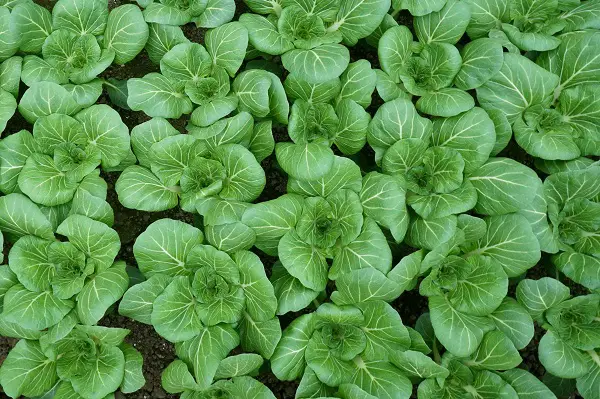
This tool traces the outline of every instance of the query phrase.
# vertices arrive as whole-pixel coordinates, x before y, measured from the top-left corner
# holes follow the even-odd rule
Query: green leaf
[[[347,245],[342,248],[340,252],[335,257],[331,268],[329,272],[329,279],[335,279],[345,273],[355,270],[366,268],[373,268],[385,274],[392,268],[392,258],[390,249],[385,236],[377,224],[372,219],[365,219],[360,235]]]
[[[151,318],[153,326],[160,335],[171,342],[179,342],[188,340],[198,335],[202,331],[203,325],[196,310],[196,301],[192,291],[192,287],[187,277],[181,276],[175,278],[155,300]]]
[[[341,3],[333,25],[343,35],[345,44],[354,45],[360,39],[367,37],[379,26],[387,12],[389,11],[391,4],[391,0],[346,0]]]
[[[191,340],[180,343],[176,345],[176,355],[194,368],[194,376],[198,385],[198,389],[206,389],[213,383],[213,379],[220,363],[227,355],[230,351],[239,345],[240,341],[236,333],[231,327],[224,325],[203,328],[201,333]]]
[[[6,7],[2,6],[0,9],[0,62],[14,55],[19,48],[20,36],[16,26],[11,24],[11,15],[10,10]]]
[[[339,356],[333,356],[326,342],[328,338],[324,337],[321,331],[315,331],[308,343],[305,356],[307,364],[315,373],[321,381],[330,386],[336,386],[342,383],[347,382],[353,370],[353,366],[352,362]],[[347,334],[344,338],[344,346],[348,345],[348,343],[354,343],[353,338],[355,337]],[[362,344],[364,347],[364,336],[362,336]]]
[[[241,354],[239,355],[231,356],[226,358],[221,361],[215,375],[215,379],[227,379],[250,374],[257,370],[263,364],[263,360],[260,355],[252,354]]]
[[[284,67],[298,78],[305,80],[310,83],[318,83],[327,81],[339,77],[348,67],[350,60],[350,55],[347,48],[339,44],[325,44],[310,50],[296,49],[289,51],[282,55],[282,60]],[[356,1],[365,2],[368,0],[357,0]]]
[[[39,293],[30,291],[26,289],[20,284],[16,284],[9,289],[4,298],[4,320],[8,322],[14,323],[26,329],[37,330],[43,330],[59,322],[73,307],[73,302],[70,300],[63,300],[53,296],[51,291],[44,291]]]
[[[489,331],[484,337],[479,347],[472,357],[471,361],[475,366],[490,370],[508,370],[516,367],[522,362],[522,358],[512,342],[502,331]]]
[[[280,339],[282,334],[279,319],[275,317],[269,320],[259,321],[254,320],[250,314],[245,313],[240,323],[239,329],[242,348],[246,351],[251,351],[256,352],[266,359],[271,358]]]
[[[258,198],[266,184],[265,172],[249,150],[238,144],[226,144],[216,148],[211,156],[223,165],[227,174],[227,178],[224,182],[220,195],[223,199],[227,199],[247,202],[251,202]]]
[[[338,191],[338,190],[347,189],[357,192],[359,192],[362,185],[362,178],[360,168],[351,160],[347,158],[335,156],[333,165],[329,172],[321,178],[307,181],[297,180],[293,178],[288,178],[288,183],[287,192],[298,194],[305,196],[320,196],[326,198]]]
[[[400,286],[394,281],[386,276],[381,272],[373,268],[364,268],[342,274],[336,281],[337,290],[331,296],[333,301],[338,305],[349,304],[356,304],[376,300],[382,300],[387,302],[391,302],[399,296],[401,292]]]
[[[355,305],[365,314],[365,320],[364,324],[361,328],[365,335],[367,341],[365,349],[360,356],[366,360],[386,360],[393,351],[407,350],[410,346],[410,336],[399,315],[390,305],[382,301],[376,300],[357,304]]]
[[[97,323],[105,314],[109,307],[118,301],[123,295],[127,289],[129,284],[129,278],[126,271],[124,262],[117,262],[111,267],[97,274],[94,278],[87,282],[77,297],[77,312],[81,323],[91,325]]]
[[[320,291],[324,290],[327,282],[327,272],[328,266],[324,256],[320,253],[318,249],[302,241],[295,231],[290,231],[283,236],[279,243],[278,249],[280,260],[290,275],[300,280],[303,285],[308,288],[316,291]]]
[[[441,10],[424,16],[417,16],[415,19],[415,29],[419,42],[429,44],[433,42],[443,42],[452,44],[456,44],[464,34],[470,21],[471,15],[470,9],[468,4],[464,2],[453,0],[449,0]]]
[[[90,1],[82,0],[59,0],[52,9],[53,25],[54,29],[64,29],[82,36],[86,34],[99,35],[103,34],[106,26],[108,15],[108,10],[106,4],[103,0],[94,0]]]
[[[443,218],[426,220],[418,217],[414,218],[410,223],[406,238],[406,242],[413,247],[431,250],[448,241],[456,234],[457,228],[457,222],[456,215],[451,215]]]
[[[494,327],[493,322],[487,318],[479,316],[473,316],[460,312],[456,309],[442,296],[433,296],[429,298],[429,303],[431,322],[435,331],[437,338],[448,351],[457,356],[463,357],[468,356],[476,351],[486,332],[491,331]]]
[[[69,84],[63,86],[71,95],[75,100],[78,105],[83,108],[91,107],[98,99],[102,94],[103,87],[103,83],[101,79],[95,79],[90,82],[82,84],[75,85]],[[118,105],[114,100],[113,102]]]
[[[490,316],[496,325],[497,329],[503,332],[512,342],[516,348],[520,350],[526,347],[534,336],[534,328],[533,321],[526,309],[512,298],[506,297],[502,303]]]
[[[178,82],[196,81],[209,75],[211,71],[212,64],[210,55],[203,46],[197,43],[185,42],[175,46],[168,52],[164,55],[160,62],[160,68],[163,75],[172,82]]]
[[[298,78],[294,75],[288,75],[284,82],[284,88],[290,100],[303,100],[314,104],[321,103],[328,103],[339,95],[341,88],[341,82],[339,78],[320,83],[309,83],[304,80]]]
[[[536,237],[532,232],[530,224],[523,216],[516,214],[507,214],[509,215],[494,216],[486,218],[487,230],[486,234],[479,240],[466,245],[464,249],[466,256],[477,255],[481,255],[488,256],[494,259],[501,265],[508,276],[513,277],[519,276],[532,267],[535,266],[540,259],[541,255],[538,242]]]
[[[358,153],[364,146],[366,142],[366,133],[371,119],[369,114],[355,101],[348,99],[344,99],[339,102],[335,109],[340,121],[334,141],[335,144],[342,153],[346,155],[350,155]]]
[[[52,241],[47,240],[32,236],[24,236],[17,241],[11,249],[9,253],[9,264],[10,268],[18,278],[18,281],[26,287],[29,291],[40,292],[45,291],[50,289],[50,284],[55,273],[55,266],[48,258],[48,251]]]
[[[598,381],[600,374],[600,366],[599,364],[600,360],[596,351],[588,352],[592,360],[587,362],[591,364],[589,372],[584,376],[577,379],[577,388],[581,395],[585,397],[589,397],[593,398],[598,390],[599,386]]]
[[[393,281],[397,284],[399,292],[401,293],[406,290],[411,290],[416,284],[416,280],[420,273],[421,265],[423,258],[423,251],[420,250],[403,257],[397,265],[388,273],[387,278]]]
[[[179,133],[165,118],[154,118],[150,120],[134,127],[131,131],[131,145],[140,165],[146,167],[150,168],[150,160],[149,155],[151,146],[155,143],[159,142],[168,137],[178,135]]]
[[[125,358],[125,371],[123,380],[120,386],[120,391],[123,393],[131,393],[136,391],[143,387],[146,381],[142,372],[143,358],[141,354],[132,346],[128,344],[122,344],[121,349]]]
[[[186,364],[181,360],[177,359],[168,365],[166,369],[163,371],[161,380],[163,389],[164,388],[167,393],[178,393],[183,392],[186,390],[194,390],[198,388],[198,386],[195,381]]]
[[[33,2],[21,2],[14,7],[11,14],[11,26],[19,37],[20,50],[27,53],[40,53],[45,40],[52,33],[52,20],[50,12],[43,7]]]
[[[66,89],[52,82],[40,82],[32,85],[23,95],[19,104],[19,111],[28,122],[33,123],[39,118],[45,116],[55,113],[68,115],[72,115],[79,109],[78,105]]]
[[[184,25],[190,22],[192,17],[189,9],[185,5],[180,8],[175,3],[167,4],[152,2],[143,10],[143,15],[146,22],[168,25]]]
[[[282,169],[295,179],[309,181],[319,179],[328,174],[333,166],[335,159],[333,151],[325,145],[313,142],[301,144],[280,142],[276,144],[275,150],[278,162]]]
[[[461,271],[460,280],[456,283],[456,287],[451,290],[447,295],[447,299],[458,311],[477,316],[484,316],[490,314],[500,305],[508,290],[508,280],[506,274],[498,268],[498,263],[492,259],[482,256],[477,256],[466,259],[469,265],[468,269]]]
[[[161,274],[168,276],[191,275],[192,271],[190,267],[186,267],[186,261],[192,249],[202,243],[203,239],[203,235],[200,230],[190,225],[176,220],[166,219],[162,219],[153,223],[137,238],[133,248],[134,254],[140,270],[146,277],[151,277],[152,275]]]
[[[69,82],[69,76],[66,70],[57,68],[48,61],[36,56],[30,55],[26,55],[23,60],[21,78],[24,83],[28,86],[31,86],[36,83],[45,81],[60,84],[65,84]]]
[[[487,110],[497,109],[502,111],[512,124],[530,105],[542,104],[551,98],[559,82],[559,77],[534,63],[525,57],[505,52],[503,65],[499,72],[483,85],[477,89],[477,97],[481,106]]]
[[[389,75],[392,81],[397,82],[400,80],[400,72],[407,60],[411,57],[412,53],[411,47],[413,42],[413,36],[411,32],[406,26],[400,25],[389,29],[383,34],[378,44],[378,54],[382,70]]]
[[[178,196],[177,192],[174,188],[165,186],[152,172],[145,168],[138,166],[130,166],[120,175],[115,187],[120,203],[127,208],[153,212],[161,211],[173,208],[178,205]]]
[[[258,162],[261,162],[272,154],[275,148],[275,142],[272,131],[273,121],[267,120],[255,123],[251,140],[248,148],[254,155]]]
[[[548,331],[542,338],[539,343],[538,352],[539,360],[546,370],[554,375],[563,378],[576,378],[584,376],[590,369],[590,365],[582,352],[572,347],[558,337],[556,333],[552,331]]]
[[[170,284],[171,278],[161,275],[152,275],[149,279],[133,286],[125,292],[122,299],[119,304],[119,314],[140,322],[147,324],[151,324],[151,316],[154,303],[156,299],[164,290]]]
[[[205,149],[193,136],[177,134],[163,139],[151,145],[148,155],[152,172],[158,177],[165,186],[169,187],[176,186],[179,182],[184,171],[190,164],[193,159],[203,155]]]
[[[471,7],[471,20],[467,29],[467,33],[471,39],[477,39],[487,36],[490,31],[497,28],[499,23],[504,22],[509,22],[511,18],[510,14],[511,6],[511,2],[507,0],[464,0]]]
[[[280,238],[295,226],[302,211],[302,200],[298,195],[288,194],[274,200],[260,203],[251,206],[243,213],[242,222],[253,229],[256,235],[256,246],[266,253],[273,256],[277,254],[277,248]]]
[[[390,230],[395,240],[398,242],[402,241],[408,227],[409,218],[406,210],[405,201],[405,190],[397,179],[389,176],[373,172],[368,174],[364,178],[360,196],[365,215],[374,220],[382,226]]]
[[[462,49],[461,54],[463,61],[461,69],[455,78],[454,82],[457,87],[464,90],[476,89],[484,84],[499,72],[502,67],[504,61],[503,56],[503,50],[501,45],[492,39],[482,38],[473,41],[469,43]]]
[[[121,65],[133,60],[142,50],[146,44],[149,36],[149,28],[140,9],[136,6],[131,4],[126,4],[113,9],[109,14],[103,40],[103,48],[115,50],[115,58],[114,62]]]
[[[100,346],[93,363],[94,368],[87,369],[80,375],[78,375],[71,380],[72,388],[80,395],[86,397],[103,397],[112,393],[118,389],[123,379],[124,374],[125,360],[123,352],[118,347]]]
[[[592,291],[600,289],[600,262],[597,258],[580,253],[574,252],[563,252],[552,257],[553,264],[563,273],[572,280],[579,284],[580,284]]]
[[[477,213],[487,215],[502,215],[518,211],[522,208],[523,204],[529,204],[534,198],[537,191],[530,189],[537,186],[539,181],[537,175],[534,171],[522,164],[512,159],[506,158],[491,158],[485,164],[471,174],[468,178],[474,185],[478,193],[478,200],[475,209]]]
[[[69,179],[65,172],[61,171],[50,156],[39,154],[33,154],[27,160],[19,176],[19,187],[23,193],[27,195],[38,204],[49,206],[54,206],[64,204],[72,200],[74,194],[77,188],[77,182]]]
[[[525,370],[518,368],[505,371],[500,376],[512,386],[520,397],[530,397],[533,399],[554,398],[554,393],[545,385],[532,374]]]
[[[439,90],[450,86],[461,67],[462,61],[460,54],[456,47],[448,43],[433,42],[434,43],[424,46],[418,56],[410,58],[400,72],[400,77],[408,92],[414,95],[422,96],[429,92]]]
[[[313,314],[306,314],[295,319],[284,331],[281,339],[276,348],[271,360],[271,367],[273,372],[278,379],[285,381],[292,381],[300,377],[304,371],[305,358],[304,360],[305,351],[314,330],[313,321]]]
[[[561,41],[560,46],[554,50],[547,52],[539,58],[538,63],[543,67],[560,76],[560,89],[564,89],[576,86],[582,83],[600,83],[600,75],[597,70],[600,65],[600,58],[597,51],[600,46],[600,35],[597,31],[584,32],[573,32],[565,34],[560,37]]]
[[[371,102],[371,97],[376,85],[377,80],[377,76],[375,72],[371,67],[370,61],[365,60],[360,60],[350,64],[341,77],[341,89],[339,94],[336,99],[338,103],[345,99],[351,100],[359,104],[363,107],[368,107]]]
[[[281,12],[282,4],[282,0],[274,0],[276,1],[268,0],[248,0],[244,2],[254,13],[259,14],[276,14],[277,12]]]
[[[222,67],[228,72],[230,76],[234,76],[241,66],[245,56],[248,43],[248,31],[240,22],[232,22],[207,32],[205,40],[206,47],[213,60],[213,64]]]
[[[400,370],[388,362],[384,361],[364,361],[359,358],[355,361],[357,369],[352,377],[351,382],[375,397],[382,399],[406,398],[411,396],[412,386],[408,378],[403,375]]]
[[[397,350],[390,353],[390,361],[406,375],[422,379],[433,378],[445,378],[449,376],[449,371],[435,362],[429,357],[422,353],[410,350],[406,351],[399,351]]]
[[[206,8],[202,14],[194,20],[197,26],[201,28],[215,28],[229,22],[233,19],[236,7],[234,0],[208,0]]]
[[[403,98],[398,98],[379,107],[369,127],[367,134],[367,140],[376,152],[376,160],[379,165],[385,151],[399,140],[408,138],[412,138],[426,140],[431,136],[432,130],[432,124],[429,119],[421,117],[411,101]]]
[[[120,238],[116,231],[104,224],[81,215],[70,215],[57,229],[57,234],[68,237],[71,243],[86,255],[87,262],[92,262],[97,273],[109,268],[112,264],[118,253],[120,248]]]
[[[309,367],[305,369],[305,370],[296,392],[296,396],[301,397],[331,397],[335,391],[333,388],[321,382],[314,371]]]
[[[114,110],[108,106],[103,104],[94,105],[78,113],[75,117],[83,126],[83,132],[87,138],[87,143],[92,147],[97,149],[102,154],[102,167],[114,167],[118,165],[128,156],[130,147],[129,130],[126,125],[122,122],[120,115]]]
[[[183,114],[189,114],[192,110],[192,103],[188,97],[184,94],[184,86],[181,82],[177,83],[162,75],[157,73],[150,73],[141,78],[128,79],[128,90],[129,96],[127,101],[130,108],[135,111],[143,111],[151,117],[159,117],[176,119],[180,118]]]
[[[145,48],[151,61],[156,64],[159,64],[164,55],[177,45],[185,42],[188,40],[179,26],[166,25],[162,24],[149,23],[149,36]]]
[[[417,16],[421,16],[429,14],[433,12],[439,11],[443,8],[446,3],[446,0],[394,0],[394,9],[407,9],[412,15]]]
[[[233,258],[238,266],[240,273],[240,283],[244,291],[246,299],[246,310],[254,320],[261,321],[269,320],[275,316],[277,305],[277,300],[275,296],[273,288],[265,273],[263,264],[257,256],[250,252],[241,251],[234,254]]]
[[[11,397],[17,398],[23,395],[30,397],[41,396],[51,389],[57,381],[56,368],[55,363],[46,357],[42,351],[38,342],[25,340],[20,340],[16,345],[14,349],[9,352],[0,369],[0,381],[5,393]]]
[[[474,99],[466,92],[462,90],[454,88],[446,88],[435,92],[426,94],[419,99],[416,104],[417,109],[422,112],[434,116],[449,117],[456,116],[473,108],[475,105]]]
[[[266,18],[262,16],[251,14],[242,14],[238,20],[248,29],[249,41],[252,46],[259,51],[274,55],[281,55],[295,48],[293,43],[278,32],[276,24],[274,24]]]
[[[539,319],[545,311],[570,297],[570,292],[569,288],[557,280],[548,277],[544,277],[538,280],[525,279],[518,284],[516,292],[516,297],[520,304],[523,305],[534,319]]]
[[[23,236],[31,235],[50,240],[54,240],[54,235],[52,226],[48,220],[35,204],[28,198],[21,194],[15,193],[0,197],[0,230],[7,234],[9,238],[13,241]]]
[[[271,281],[273,286],[278,306],[277,311],[277,315],[283,315],[289,312],[296,312],[305,308],[314,300],[318,297],[320,292],[304,287],[300,281],[289,274],[280,262],[276,262],[272,269]]]
[[[15,112],[17,108],[17,103],[13,95],[4,90],[0,89],[0,133],[5,129],[7,122],[11,119]]]
[[[14,56],[1,63],[0,64],[0,88],[12,94],[16,99],[19,93],[19,88],[22,70],[23,57]]]

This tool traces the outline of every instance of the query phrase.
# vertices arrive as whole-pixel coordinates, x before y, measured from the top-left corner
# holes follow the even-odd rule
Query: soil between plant
[[[160,337],[150,326],[125,318],[112,309],[99,323],[105,326],[125,328],[132,330],[126,341],[138,349],[145,359],[143,368],[146,384],[139,391],[129,394],[117,393],[116,398],[139,399],[150,399],[175,398],[179,396],[167,394],[161,387],[161,373],[175,357],[174,345]],[[115,213],[115,223],[113,227],[119,234],[122,246],[117,259],[126,261],[129,266],[137,267],[133,251],[134,240],[154,221],[164,218],[170,218],[193,224],[195,220],[194,215],[175,209],[166,212],[150,213],[127,209],[119,203],[114,187],[120,173],[102,173],[108,184],[108,201]],[[287,178],[273,155],[261,162],[266,174],[267,186],[258,200],[260,202],[277,198],[286,192]],[[405,325],[414,327],[417,318],[427,310],[427,300],[419,295],[417,290],[405,293],[391,304],[400,315]],[[144,51],[133,61],[123,66],[111,66],[101,77],[123,79],[143,76],[148,73],[160,71],[158,66],[152,63]],[[541,378],[545,371],[537,357],[537,346],[544,331],[536,326],[536,333],[530,344],[520,352],[524,362],[519,366]],[[280,381],[268,369],[257,378],[272,390],[278,399],[293,399],[299,382]],[[351,60],[368,59],[374,68],[379,67],[376,50],[361,42],[351,50]],[[533,159],[512,141],[500,155],[512,158],[533,168]],[[557,277],[547,257],[543,257],[539,264],[527,272],[527,278]],[[115,107],[119,112],[124,122],[130,129],[150,119],[144,112],[129,111]],[[372,161],[375,155],[368,146],[352,158],[367,172],[375,168]],[[31,131],[32,127],[17,113],[8,123],[4,137],[24,129]],[[203,43],[205,31],[190,24],[183,27],[184,33],[193,42]],[[0,365],[18,340],[0,337]],[[285,127],[275,127],[273,132],[276,142],[289,141]],[[266,255],[256,250],[264,264],[268,276],[276,259]],[[574,295],[587,293],[585,289],[567,279],[562,279],[571,289]],[[184,134],[189,115],[170,122]],[[373,116],[383,101],[374,93],[373,102],[368,109]],[[403,247],[394,251],[394,265],[407,253],[407,248]],[[284,329],[298,314],[289,314],[279,319]],[[241,0],[236,0],[236,16],[248,10]],[[409,15],[401,13],[399,17],[400,22],[412,27],[412,21]],[[125,0],[109,0],[110,9],[129,2]],[[55,2],[50,0],[35,0],[50,10]],[[111,103],[106,93],[99,99],[99,103]],[[513,296],[517,281],[512,281],[508,294]],[[10,247],[6,242],[3,250],[6,260]],[[8,397],[0,388],[0,399]],[[26,90],[23,85],[21,94]]]

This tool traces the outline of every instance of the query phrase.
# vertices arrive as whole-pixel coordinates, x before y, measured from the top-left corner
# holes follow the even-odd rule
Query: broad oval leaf
[[[126,4],[113,9],[109,14],[106,27],[103,38],[103,47],[106,49],[112,49],[115,53],[115,58],[114,62],[122,65],[134,59],[142,50],[146,44],[149,36],[149,29],[147,24],[139,7],[132,4]]]
[[[350,60],[350,55],[347,48],[338,44],[325,44],[310,50],[296,49],[285,53],[282,57],[282,61],[284,66],[289,72],[310,83],[318,83],[327,81],[339,77],[348,67]],[[368,0],[356,0],[365,2]]]
[[[129,94],[127,102],[131,109],[137,111],[143,111],[150,116],[155,117],[171,118],[175,119],[179,118],[184,114],[189,114],[193,109],[191,100],[184,93],[184,84],[174,82],[168,78],[158,73],[150,73],[141,78],[128,79],[128,92]]]
[[[161,211],[173,208],[178,205],[178,192],[172,187],[167,187],[148,169],[135,165],[129,167],[122,172],[115,186],[115,189],[118,195],[120,203],[127,208],[153,212]]]

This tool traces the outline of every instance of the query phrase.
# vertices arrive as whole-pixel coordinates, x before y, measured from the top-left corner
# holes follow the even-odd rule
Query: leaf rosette
[[[108,308],[120,299],[128,287],[129,279],[123,262],[113,262],[120,248],[120,241],[116,232],[104,224],[81,215],[70,215],[58,226],[57,233],[69,239],[63,242],[52,241],[53,233],[49,229],[49,236],[24,235],[13,244],[8,259],[8,266],[15,277],[4,296],[4,308],[0,318],[5,328],[13,328],[18,338],[28,338],[18,333],[17,326],[25,331],[41,331],[56,325],[73,310],[81,324],[91,325],[97,323],[104,315]],[[21,223],[21,227],[28,227]]]
[[[576,379],[578,391],[585,397],[592,397],[599,387],[597,378],[600,368],[598,351],[600,347],[600,322],[598,318],[600,302],[600,297],[596,294],[591,294],[572,297],[569,288],[557,280],[548,277],[537,280],[524,280],[517,286],[517,299],[546,332],[540,341],[538,348],[539,360],[549,373],[560,378]]]
[[[77,319],[75,315],[71,320],[66,320],[51,329],[38,340],[21,340],[8,355],[0,370],[0,380],[6,393],[12,397],[26,396],[31,397],[53,394],[59,397],[79,397],[87,399],[115,397],[113,393],[118,390],[124,393],[134,392],[142,387],[145,381],[142,371],[142,356],[134,347],[122,341],[131,332],[127,329],[77,325]]]
[[[198,28],[216,28],[232,20],[234,16],[235,8],[235,4],[233,0],[137,0],[138,4],[144,8],[144,17],[146,22],[164,25],[175,26],[183,25],[194,22]]]
[[[277,301],[260,259],[248,251],[239,251],[230,255],[211,246],[202,244],[204,236],[201,231],[189,225],[169,219],[163,219],[153,224],[136,240],[134,251],[140,270],[148,280],[134,286],[127,292],[119,307],[120,313],[146,324],[152,324],[158,333],[169,341],[192,345],[194,340],[204,340],[204,333],[225,329],[232,334],[245,350],[256,352],[269,359],[281,333],[278,320],[275,316]],[[208,342],[203,350],[209,352],[217,349]],[[224,352],[223,357],[232,349]],[[161,255],[155,257],[158,250]],[[145,298],[142,304],[139,298]]]
[[[251,202],[259,196],[265,184],[265,174],[253,153],[245,147],[253,148],[260,157],[264,152],[262,146],[252,146],[255,135],[267,136],[271,133],[268,125],[257,125],[258,129],[253,129],[251,115],[244,113],[225,122],[221,130],[204,131],[201,136],[197,131],[190,134],[181,134],[162,118],[155,118],[133,129],[132,134],[133,151],[140,161],[140,165],[131,166],[124,170],[117,182],[116,187],[120,202],[128,208],[154,212],[173,208],[179,203],[186,212],[196,212],[198,204],[211,198],[243,202]]]
[[[590,162],[576,169],[568,171],[558,171],[550,175],[544,182],[544,196],[548,205],[547,220],[554,246],[552,261],[558,269],[571,279],[593,291],[598,288],[597,275],[600,265],[596,259],[600,250],[600,244],[598,237],[600,230],[600,206],[598,202],[600,187],[596,183],[600,173],[600,167]]]
[[[206,34],[204,45],[188,41],[181,32],[179,40],[162,37],[171,33],[159,31],[154,27],[147,48],[153,59],[160,64],[160,73],[152,72],[141,78],[129,79],[127,83],[127,104],[131,109],[144,112],[152,117],[179,118],[184,114],[191,114],[195,104],[199,106],[192,116],[192,125],[206,127],[225,117],[238,108],[238,97],[231,90],[230,78],[236,75],[243,62],[248,44],[248,32],[240,22],[231,22],[210,30]],[[161,3],[153,3],[143,12],[147,13]],[[252,93],[248,93],[248,97],[253,98]]]
[[[267,54],[280,55],[285,68],[299,79],[309,83],[320,83],[339,77],[346,69],[350,61],[349,51],[340,42],[353,46],[360,39],[368,36],[377,28],[389,9],[391,2],[387,0],[365,0],[355,1],[351,0],[335,1],[295,1],[254,4],[250,0],[249,5],[252,10],[260,14],[268,14],[268,17],[254,14],[244,14],[239,18],[249,31],[249,41],[255,49]]]
[[[66,213],[79,213],[109,224],[113,223],[113,213],[106,201],[106,184],[99,176],[98,166],[105,170],[119,167],[127,162],[131,153],[129,147],[129,131],[116,111],[105,105],[95,105],[76,113],[76,103],[71,99],[71,112],[62,113],[60,109],[55,109],[60,113],[37,114],[32,134],[24,130],[8,137],[0,143],[0,154],[2,158],[2,164],[0,168],[0,189],[6,194],[21,192],[46,209],[56,209],[63,208]],[[46,82],[36,84],[26,92],[21,103],[22,107],[28,93],[39,89],[43,91],[64,90],[58,85]],[[41,111],[42,104],[30,104]],[[87,202],[92,202],[96,208],[88,208]],[[65,92],[65,102],[69,100],[69,94]],[[65,218],[57,220],[56,226]],[[65,113],[74,113],[73,118]]]
[[[206,376],[211,379],[197,382],[192,372],[193,366],[179,359],[171,363],[165,370],[162,375],[163,386],[168,393],[182,393],[182,397],[194,399],[215,398],[256,398],[275,399],[273,393],[264,385],[251,377],[256,374],[263,361],[261,356],[254,354],[240,354],[221,358],[215,358],[213,363],[218,367],[212,369],[212,376]]]
[[[396,312],[384,301],[372,301],[361,304],[340,306],[329,303],[320,305],[315,312],[301,316],[295,320],[286,328],[271,360],[272,370],[280,380],[292,380],[302,377],[298,391],[307,397],[312,391],[331,396],[336,392],[334,388],[349,384],[354,385],[360,392],[382,398],[403,397],[410,396],[411,384],[409,378],[412,374],[404,366],[403,355],[410,353],[416,356],[423,355],[411,346],[411,335]]]
[[[330,148],[334,144],[343,154],[352,155],[360,151],[366,142],[366,131],[371,119],[365,108],[370,105],[377,78],[368,61],[362,60],[351,64],[341,76],[322,83],[315,84],[304,81],[293,74],[287,77],[284,85],[288,96],[294,100],[289,121],[288,133],[293,143],[281,143],[276,146],[277,161],[287,174],[298,180],[313,180],[321,178],[330,171],[333,165],[334,153]]]

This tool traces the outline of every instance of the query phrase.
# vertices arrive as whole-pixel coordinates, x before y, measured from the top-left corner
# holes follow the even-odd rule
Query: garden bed
[[[141,390],[130,394],[117,394],[117,398],[146,399],[176,398],[178,395],[168,395],[161,386],[161,372],[175,359],[174,346],[156,333],[152,326],[143,324],[119,315],[114,310],[99,322],[104,326],[127,328],[132,332],[125,340],[139,350],[145,360],[143,368],[147,383]],[[165,217],[193,224],[195,216],[177,208],[166,212],[151,213],[127,209],[118,200],[114,187],[120,173],[102,173],[108,185],[108,202],[114,211],[115,217],[114,227],[121,240],[121,249],[117,259],[126,261],[129,266],[138,267],[132,251],[135,240],[152,223]],[[274,154],[262,161],[262,166],[265,171],[267,185],[258,201],[262,202],[277,198],[286,193],[287,176],[278,165]],[[427,310],[427,298],[419,295],[417,289],[403,294],[391,304],[398,311],[405,325],[414,327],[418,317]],[[158,66],[152,63],[144,51],[131,62],[123,66],[112,66],[100,77],[122,79],[143,76],[148,73],[159,71]],[[536,327],[536,334],[528,346],[520,351],[524,361],[519,367],[526,369],[541,379],[545,372],[537,357],[537,349],[543,330]],[[293,399],[298,383],[279,381],[271,372],[263,372],[257,378],[271,390],[278,399]],[[379,67],[377,50],[362,43],[351,49],[352,60],[368,59],[374,68]],[[512,141],[501,154],[529,166],[533,165],[533,158]],[[546,276],[554,277],[554,270],[547,257],[542,257],[541,261],[527,272],[527,277],[536,279]],[[150,119],[145,113],[116,108],[125,123],[130,129]],[[32,127],[18,113],[8,123],[4,137],[24,129],[31,131]],[[351,157],[365,170],[372,168],[373,151],[367,145],[360,153]],[[184,33],[192,42],[203,43],[204,31],[188,23],[184,28]],[[0,337],[0,363],[4,360],[9,351],[18,341]],[[253,249],[260,257],[269,276],[276,259]],[[406,247],[392,243],[395,264],[408,252]],[[286,129],[278,128],[274,131],[275,142],[289,141]],[[189,115],[172,122],[173,126],[184,134]],[[282,330],[301,313],[290,313],[280,318]],[[572,295],[585,294],[588,290],[570,281]],[[372,116],[382,102],[375,93],[369,110]],[[400,22],[411,26],[413,17],[401,15]],[[237,0],[238,15],[244,12],[246,8],[242,1]],[[112,9],[128,1],[109,0]],[[513,297],[517,281],[511,281],[509,292]],[[100,99],[99,103],[110,103],[105,93]],[[8,256],[9,244],[5,242],[4,255]],[[38,1],[51,8],[51,1]]]

